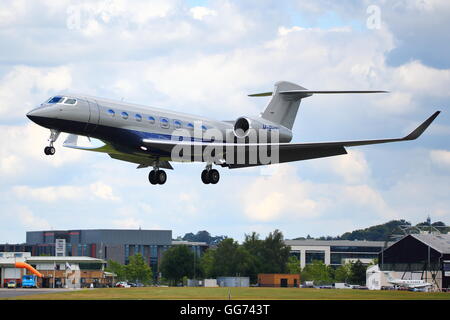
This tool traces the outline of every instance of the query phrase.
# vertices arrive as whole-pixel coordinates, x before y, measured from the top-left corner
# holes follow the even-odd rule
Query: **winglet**
[[[403,140],[414,140],[418,138],[428,127],[435,119],[440,113],[440,111],[437,111],[425,121],[418,127],[408,135],[403,138]]]
[[[250,94],[247,96],[252,97],[259,97],[268,96],[272,96],[273,92],[266,92],[262,93]]]

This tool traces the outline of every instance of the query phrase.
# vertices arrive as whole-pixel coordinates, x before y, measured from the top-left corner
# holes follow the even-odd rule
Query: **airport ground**
[[[2,289],[0,292],[0,299],[27,300],[109,300],[113,299],[126,300],[156,299],[171,300],[177,299],[200,300],[227,300],[230,298],[233,300],[285,300],[450,300],[450,293],[434,293],[399,291],[380,291],[333,289],[270,288],[212,288],[178,287],[145,287],[141,288],[117,288],[73,290],[55,289]]]

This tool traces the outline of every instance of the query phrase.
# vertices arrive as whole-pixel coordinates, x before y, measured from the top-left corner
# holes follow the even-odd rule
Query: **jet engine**
[[[263,141],[277,143],[277,141],[271,141],[274,140],[278,140],[278,142],[290,142],[292,138],[292,131],[278,124],[273,123],[263,119],[258,119],[258,120],[247,117],[241,117],[236,120],[234,125],[233,132],[236,138],[241,139],[245,139],[246,142],[258,142]],[[262,138],[263,135],[265,135],[266,139]]]

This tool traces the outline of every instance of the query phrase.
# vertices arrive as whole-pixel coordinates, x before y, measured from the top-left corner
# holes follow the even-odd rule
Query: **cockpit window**
[[[68,104],[72,105],[76,104],[77,100],[72,98],[68,98],[64,103],[64,104]]]
[[[48,101],[48,104],[54,104],[62,102],[64,99],[65,98],[60,96],[56,96],[52,98]]]

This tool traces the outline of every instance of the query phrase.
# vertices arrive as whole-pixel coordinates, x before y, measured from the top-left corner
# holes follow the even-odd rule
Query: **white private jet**
[[[428,287],[431,287],[433,285],[430,283],[424,281],[426,280],[417,280],[409,279],[411,280],[401,279],[395,279],[391,276],[389,272],[385,272],[385,273],[387,277],[387,281],[392,284],[401,287],[415,289],[424,289]]]
[[[107,153],[112,158],[138,164],[138,168],[153,167],[148,177],[151,184],[164,184],[167,179],[164,169],[173,169],[169,161],[188,162],[206,162],[206,167],[200,175],[204,184],[216,184],[220,177],[219,172],[212,168],[213,163],[230,169],[303,160],[347,154],[345,147],[413,140],[418,138],[441,112],[436,112],[411,133],[403,138],[372,140],[309,143],[291,143],[293,126],[301,100],[314,94],[379,93],[386,91],[323,91],[309,90],[293,83],[282,81],[276,83],[274,91],[250,95],[251,96],[272,96],[270,103],[259,116],[243,116],[234,121],[218,121],[182,113],[78,94],[63,94],[54,96],[27,114],[28,118],[39,125],[51,130],[49,145],[43,150],[47,156],[56,153],[53,145],[62,131],[70,134],[64,143],[64,147]],[[105,144],[100,147],[83,147],[78,144],[78,135],[101,140]]]

